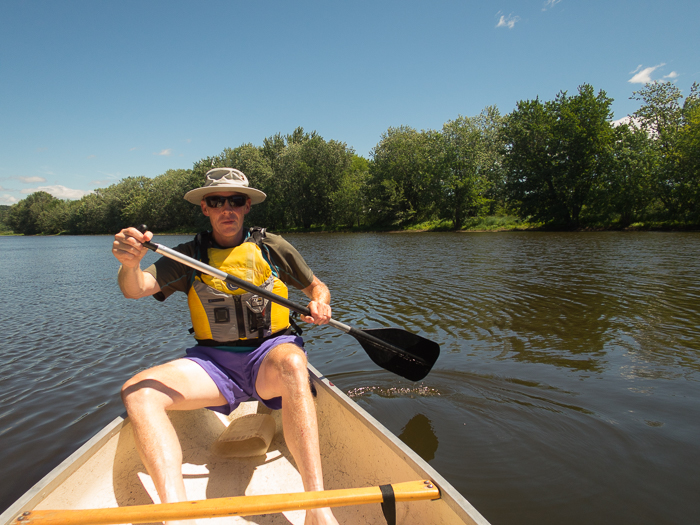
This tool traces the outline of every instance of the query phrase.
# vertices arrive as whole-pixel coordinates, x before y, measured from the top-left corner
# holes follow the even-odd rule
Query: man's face
[[[212,207],[207,205],[206,198],[201,201],[201,208],[204,215],[209,217],[212,227],[213,232],[224,238],[229,238],[237,236],[242,229],[245,215],[250,211],[251,204],[250,199],[246,197],[245,205],[233,208],[230,202],[224,201],[223,206],[219,207]],[[207,195],[207,197],[225,197],[233,195],[242,195],[235,192],[220,192]]]

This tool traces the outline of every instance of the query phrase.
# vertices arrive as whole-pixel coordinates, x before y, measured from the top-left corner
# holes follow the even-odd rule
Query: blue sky
[[[529,0],[513,1],[286,1],[269,0],[141,1],[1,0],[0,5],[0,204],[12,204],[41,189],[61,198],[76,198],[129,176],[156,176],[170,169],[190,168],[197,160],[246,143],[260,145],[266,136],[290,133],[298,126],[345,143],[366,158],[388,128],[402,125],[432,130],[461,115],[472,116],[493,104],[504,114],[512,111],[518,101],[535,98],[550,100],[561,90],[573,93],[584,82],[611,96],[616,120],[639,108],[629,97],[647,81],[670,79],[687,95],[693,82],[700,82],[700,1]]]

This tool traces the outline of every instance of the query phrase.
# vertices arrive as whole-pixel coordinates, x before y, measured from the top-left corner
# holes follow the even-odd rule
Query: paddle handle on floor
[[[98,525],[132,523],[147,523],[172,520],[180,520],[234,516],[245,516],[320,508],[357,505],[376,503],[388,503],[385,498],[388,486],[393,490],[394,501],[399,502],[440,499],[440,492],[433,482],[428,480],[422,480],[375,487],[253,496],[244,496],[172,503],[85,510],[40,510],[28,511],[13,521],[13,525]]]

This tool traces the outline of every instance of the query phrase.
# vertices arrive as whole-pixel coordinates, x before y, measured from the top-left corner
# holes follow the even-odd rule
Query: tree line
[[[277,230],[321,228],[400,228],[427,223],[457,230],[476,217],[511,214],[526,222],[552,228],[625,227],[635,224],[700,225],[700,87],[696,82],[685,99],[673,83],[650,83],[630,97],[641,103],[628,124],[612,125],[611,97],[585,83],[572,95],[562,91],[551,101],[521,100],[510,114],[502,116],[494,105],[471,117],[461,116],[444,124],[441,130],[418,130],[405,126],[387,129],[366,160],[345,144],[298,128],[288,135],[277,134],[264,139],[262,145],[246,144],[197,161],[191,169],[174,169],[156,177],[129,177],[75,201],[59,200],[44,192],[37,192],[1,212],[0,221],[17,234],[86,234],[113,233],[126,226],[145,223],[154,231],[193,232],[207,227],[206,218],[182,197],[187,191],[202,185],[207,171],[214,167],[235,167],[246,173],[252,185],[269,195],[263,204],[253,207],[248,222]]]

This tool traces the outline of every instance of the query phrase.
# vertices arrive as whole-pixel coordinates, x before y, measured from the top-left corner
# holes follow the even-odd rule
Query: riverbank
[[[700,224],[684,223],[676,221],[657,221],[639,222],[624,226],[617,223],[606,224],[588,225],[577,228],[570,228],[549,225],[539,222],[531,222],[512,216],[489,216],[469,219],[463,227],[455,229],[451,221],[441,220],[427,221],[419,223],[400,226],[394,225],[389,225],[382,227],[366,225],[356,226],[313,226],[309,228],[277,228],[272,231],[279,234],[292,233],[391,233],[414,232],[457,232],[468,233],[533,231],[552,232],[585,232],[628,231],[689,232],[700,231]],[[159,235],[193,235],[198,232],[174,230],[153,232]],[[55,234],[37,234],[37,236],[76,235],[66,231]],[[21,235],[8,230],[0,231],[0,236],[8,236]],[[107,235],[112,232],[106,232],[101,235]]]

